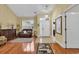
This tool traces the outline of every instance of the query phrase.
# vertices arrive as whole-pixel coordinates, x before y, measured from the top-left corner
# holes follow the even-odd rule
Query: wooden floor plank
[[[55,54],[79,54],[79,48],[66,48],[66,49],[60,46],[59,44],[55,43],[50,45],[52,46],[51,47]]]
[[[0,47],[0,54],[34,54],[35,52],[35,50],[31,52],[32,51],[24,51],[23,44],[25,43],[25,49],[27,47],[27,43],[24,42],[19,42],[21,43],[15,42],[17,43],[13,42],[7,42],[6,44]],[[31,44],[30,42],[29,44]],[[34,42],[34,41],[33,40],[33,42]],[[34,47],[34,49],[35,49],[35,48]]]
[[[0,49],[0,53],[3,54],[11,50],[15,45],[16,44],[10,44],[8,43],[6,44],[2,47],[1,45]]]
[[[25,47],[26,48],[28,43],[23,42],[17,43],[19,42],[8,42],[5,44],[1,46],[0,47],[0,54],[35,54],[37,49],[37,45],[38,46],[33,39],[34,45],[34,51],[24,51],[24,49]],[[51,47],[54,53],[55,52],[57,54],[79,54],[79,49],[69,48],[66,49],[61,47],[59,44],[55,43],[50,45],[52,46]],[[30,44],[31,44],[31,43],[30,42]],[[24,47],[24,48],[23,48],[23,47]]]

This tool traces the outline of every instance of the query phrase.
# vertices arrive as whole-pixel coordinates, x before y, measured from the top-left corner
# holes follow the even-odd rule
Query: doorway
[[[49,37],[50,35],[50,20],[45,18],[40,18],[40,37]]]

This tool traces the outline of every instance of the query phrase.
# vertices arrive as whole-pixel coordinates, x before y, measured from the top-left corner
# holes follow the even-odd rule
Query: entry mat
[[[53,54],[53,52],[49,43],[39,43],[38,46],[37,50],[37,54]]]

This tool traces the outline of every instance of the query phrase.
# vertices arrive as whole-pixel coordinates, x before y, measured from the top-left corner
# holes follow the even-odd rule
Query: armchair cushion
[[[7,42],[7,38],[4,36],[0,36],[0,45],[6,43]]]

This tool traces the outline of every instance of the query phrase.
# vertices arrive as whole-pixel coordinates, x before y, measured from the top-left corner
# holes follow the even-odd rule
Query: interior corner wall
[[[36,15],[35,20],[35,29],[37,37],[41,36],[39,35],[40,33],[40,17],[44,15],[37,14],[39,15]]]
[[[37,15],[36,20],[36,33],[37,37],[39,37],[40,31],[40,19],[39,15]]]
[[[16,32],[17,30],[17,33],[21,31],[22,25],[22,19],[19,17],[17,17],[18,21],[17,19],[17,25],[20,25],[18,26]]]
[[[8,25],[14,25],[14,29],[17,29],[17,25],[18,21],[17,16],[13,13],[15,12],[12,12],[8,6],[4,5],[1,5],[0,3],[0,24],[2,29],[8,29]]]
[[[53,40],[53,34],[52,36],[53,30],[52,32],[53,28],[52,23],[53,25],[52,20],[52,11],[49,15],[50,21],[50,36]]]
[[[54,19],[58,18],[56,17],[58,16],[62,13],[70,6],[72,5],[65,4],[67,5],[63,4],[58,4],[60,5],[55,5],[55,6],[52,13],[52,18]],[[55,38],[55,40],[60,46],[64,47],[63,40],[64,42],[64,35],[61,35],[57,33],[55,35],[56,40]]]
[[[34,16],[34,30],[33,28],[34,32],[33,30],[33,35],[37,35],[36,31],[37,33],[37,16]]]

